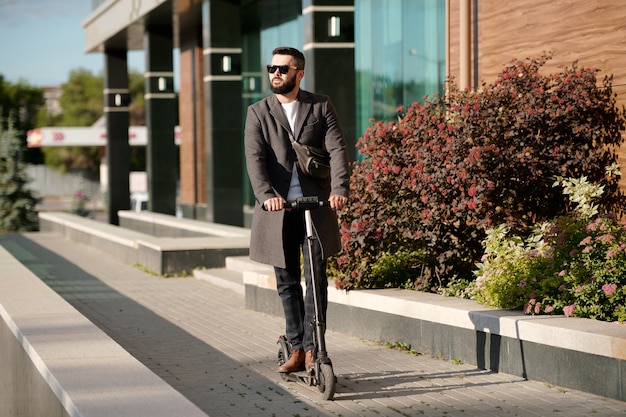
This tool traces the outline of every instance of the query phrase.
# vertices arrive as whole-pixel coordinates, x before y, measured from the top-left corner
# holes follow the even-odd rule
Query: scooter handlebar
[[[330,201],[326,200],[319,200],[317,196],[311,196],[309,197],[300,197],[295,200],[286,202],[284,207],[299,210],[310,210],[322,207],[330,207]]]
[[[283,208],[286,208],[304,211],[307,210],[311,210],[323,207],[330,207],[330,201],[326,200],[321,200],[316,196],[311,196],[307,197],[301,197],[291,201],[286,201]],[[267,211],[266,205],[260,205],[264,211]]]

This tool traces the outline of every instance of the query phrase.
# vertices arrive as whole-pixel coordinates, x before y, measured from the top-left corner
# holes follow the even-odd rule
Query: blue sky
[[[0,72],[8,82],[15,83],[22,80],[31,85],[39,87],[59,85],[67,81],[71,70],[82,68],[89,70],[96,75],[102,73],[105,58],[102,53],[85,54],[84,50],[85,36],[81,24],[91,12],[91,0],[0,0]],[[129,68],[143,71],[143,52],[130,52],[129,57]]]

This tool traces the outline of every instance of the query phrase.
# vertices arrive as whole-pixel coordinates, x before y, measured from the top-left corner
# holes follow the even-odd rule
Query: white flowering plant
[[[626,225],[611,214],[601,215],[593,200],[601,196],[603,187],[589,183],[585,177],[578,179],[566,179],[558,177],[554,186],[562,186],[574,206],[571,212],[539,227],[526,239],[509,235],[509,230],[502,226],[491,229],[483,243],[485,252],[476,272],[475,287],[471,292],[476,300],[488,306],[511,309],[523,309],[525,314],[561,314],[607,321],[626,322]],[[616,173],[614,168],[607,173]]]

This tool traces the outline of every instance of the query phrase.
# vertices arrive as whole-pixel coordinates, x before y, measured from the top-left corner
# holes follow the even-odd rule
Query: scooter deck
[[[299,382],[309,386],[315,386],[315,380],[314,376],[310,373],[306,371],[300,371],[296,372],[280,373],[283,380],[291,382]]]

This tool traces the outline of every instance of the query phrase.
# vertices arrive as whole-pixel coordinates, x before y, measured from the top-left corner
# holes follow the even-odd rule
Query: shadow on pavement
[[[110,287],[92,275],[49,250],[20,234],[0,235],[0,244],[17,259],[64,299],[138,360],[209,415],[229,415],[236,410],[243,415],[253,414],[261,409],[268,411],[280,404],[288,404],[290,416],[299,409],[304,416],[311,412],[307,405],[287,391],[236,361],[167,320]],[[278,398],[268,398],[268,394]]]

